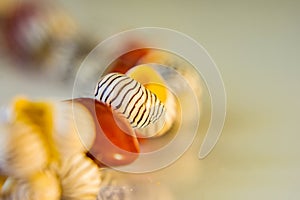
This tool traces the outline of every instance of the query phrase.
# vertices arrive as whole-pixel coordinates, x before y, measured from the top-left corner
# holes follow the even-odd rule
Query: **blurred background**
[[[60,0],[56,1],[41,1],[41,8],[30,7],[23,10],[14,10],[14,2],[18,4],[25,1],[0,0],[1,23],[0,56],[0,77],[1,105],[6,105],[15,95],[24,95],[34,98],[48,98],[61,100],[71,98],[74,76],[84,57],[99,42],[112,35],[128,29],[149,26],[169,28],[185,33],[203,45],[217,65],[222,75],[228,98],[226,122],[220,140],[209,156],[202,160],[198,160],[198,152],[207,127],[200,124],[200,131],[191,147],[176,163],[159,171],[147,175],[150,184],[154,185],[152,193],[158,187],[164,187],[171,197],[176,200],[189,199],[225,200],[242,199],[300,199],[300,171],[300,127],[299,123],[300,103],[299,79],[300,25],[300,1],[295,0],[251,1],[139,1]],[[22,24],[27,18],[31,19],[29,26],[30,30],[23,30]],[[204,115],[202,122],[206,123],[210,115]]]

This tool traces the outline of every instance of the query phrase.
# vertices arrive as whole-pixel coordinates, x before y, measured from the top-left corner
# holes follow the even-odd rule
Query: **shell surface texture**
[[[165,108],[162,102],[158,99],[156,95],[142,85],[137,81],[123,74],[117,73],[109,73],[100,79],[96,87],[95,92],[95,98],[101,102],[105,103],[113,109],[122,114],[128,119],[131,124],[132,128],[143,128],[164,118],[165,112]]]
[[[76,154],[65,160],[63,160],[61,165],[58,170],[58,175],[61,181],[62,191],[62,200],[95,200],[100,188],[101,179],[99,170],[96,164],[90,159],[83,154]]]
[[[12,176],[20,178],[24,178],[32,175],[37,171],[43,169],[47,165],[48,161],[48,151],[44,148],[44,144],[37,130],[21,122],[17,122],[3,128],[3,130],[0,135],[0,167],[3,174],[7,176]]]

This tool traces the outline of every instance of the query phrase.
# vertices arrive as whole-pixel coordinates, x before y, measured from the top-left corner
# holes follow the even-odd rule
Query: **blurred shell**
[[[19,182],[18,184],[17,181],[17,180],[11,177],[9,177],[5,182],[2,188],[1,189],[1,196],[0,194],[1,200],[18,200],[23,198],[24,199],[28,199],[27,194],[27,187],[23,184]]]
[[[28,179],[20,179],[8,178],[5,183],[2,189],[1,194],[1,199],[4,200],[60,200],[61,190],[59,182],[55,174],[49,171],[43,171],[45,172],[40,172],[34,175]]]
[[[55,104],[54,117],[53,116],[54,122],[54,133],[53,138],[58,150],[62,157],[68,157],[75,154],[84,152],[91,148],[95,138],[95,126],[94,121],[89,111],[85,107],[78,103],[64,102],[59,103]]]
[[[47,150],[42,140],[39,132],[33,127],[31,127],[22,123],[15,123],[8,126],[4,126],[0,132],[0,168],[3,173],[8,176],[18,177],[27,177],[39,170],[43,169],[46,165],[48,161],[48,157]]]
[[[99,170],[96,164],[91,160],[83,154],[78,154],[73,156],[68,159],[63,160],[61,165],[58,170],[58,174],[61,181],[62,189],[62,200],[95,200],[100,187],[101,179]]]

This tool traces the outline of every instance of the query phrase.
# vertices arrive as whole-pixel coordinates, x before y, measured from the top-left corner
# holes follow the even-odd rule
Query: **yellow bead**
[[[163,103],[165,103],[167,96],[167,89],[168,88],[164,87],[165,83],[163,79],[151,66],[147,65],[139,65],[139,66],[132,68],[129,72],[128,70],[127,75],[134,79],[143,85],[157,96],[159,100]]]

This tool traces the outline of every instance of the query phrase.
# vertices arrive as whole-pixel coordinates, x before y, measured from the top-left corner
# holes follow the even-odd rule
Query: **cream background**
[[[152,182],[168,187],[176,200],[188,199],[227,200],[270,199],[275,200],[288,199],[293,200],[300,199],[300,159],[300,127],[299,119],[300,107],[299,80],[300,25],[300,1],[293,0],[281,1],[185,1],[136,1],[61,0],[59,1],[84,29],[88,33],[92,33],[99,41],[120,31],[135,27],[152,26],[164,27],[177,30],[189,35],[203,45],[210,54],[218,66],[223,77],[228,97],[228,113],[223,133],[217,145],[211,154],[205,160],[198,160],[197,156],[204,130],[203,129],[187,153],[173,165],[157,172],[147,175]],[[1,104],[5,103],[17,94],[22,93],[29,96],[46,97],[61,99],[70,97],[72,85],[64,85],[39,78],[29,78],[11,68],[9,63],[1,58],[0,78]]]

